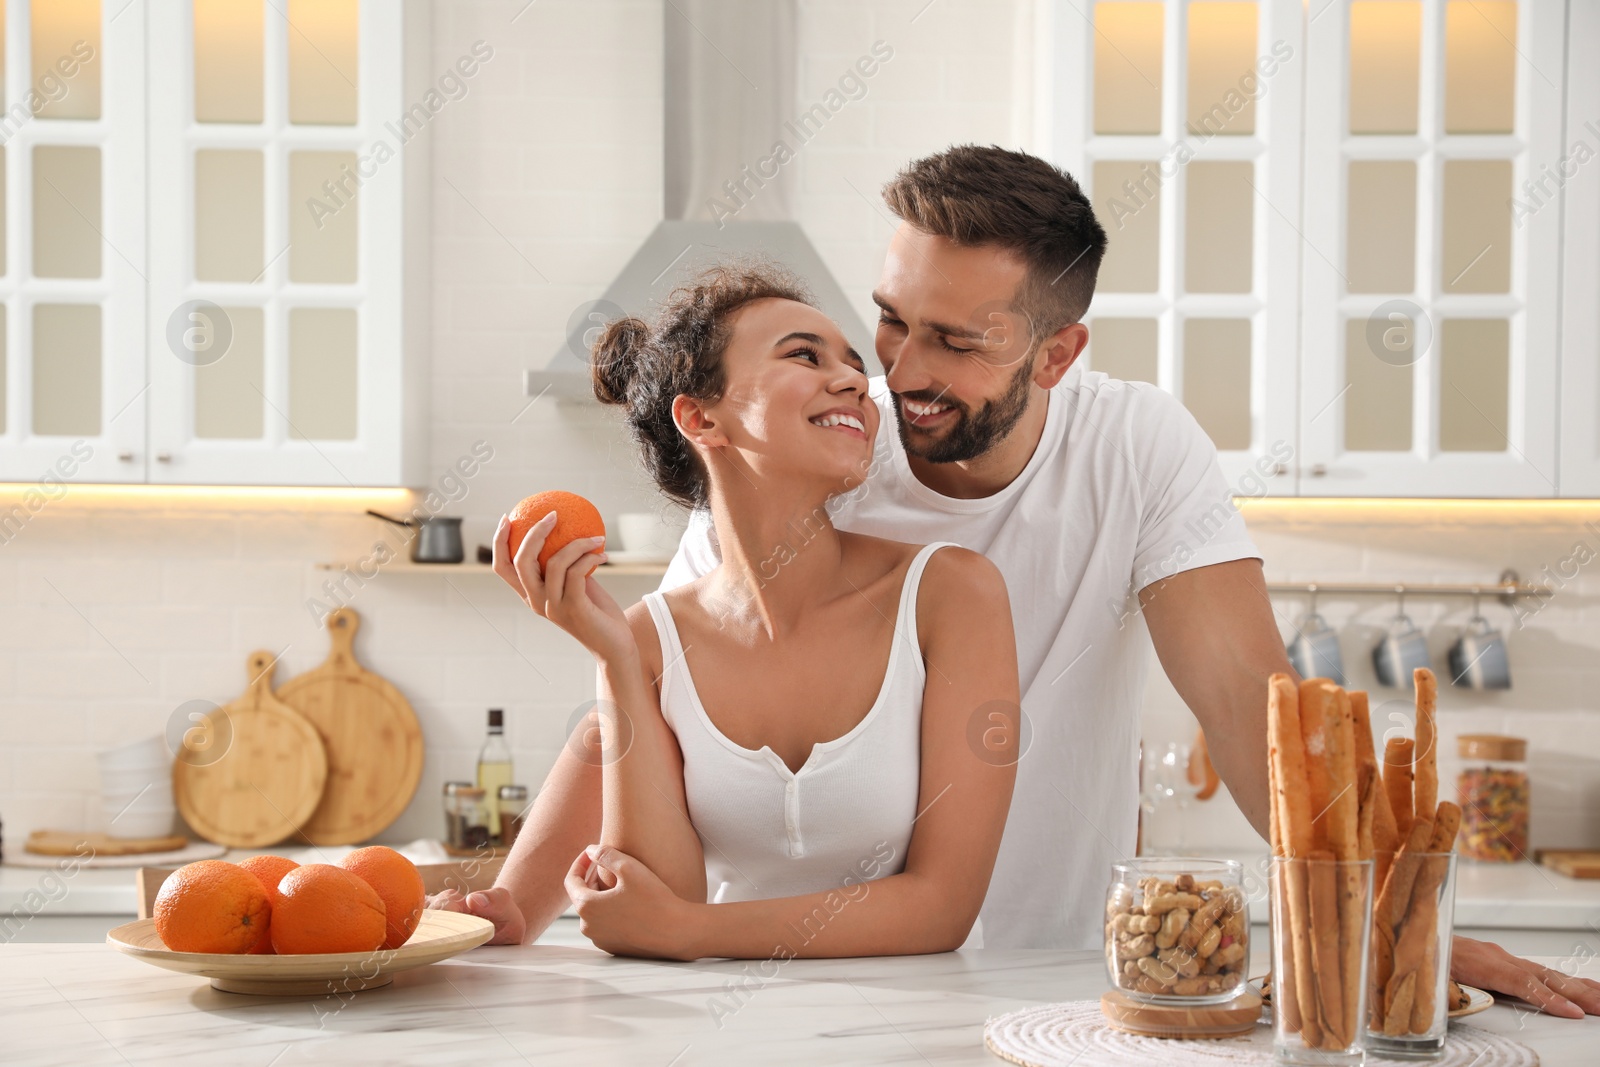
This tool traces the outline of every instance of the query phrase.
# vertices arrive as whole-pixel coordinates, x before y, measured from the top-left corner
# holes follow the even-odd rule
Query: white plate
[[[1455,1019],[1477,1014],[1493,1006],[1494,1002],[1493,996],[1485,991],[1464,984],[1460,987],[1470,1000],[1466,1007],[1453,1010],[1448,1013],[1449,1018]]]
[[[1448,1018],[1455,1019],[1477,1014],[1493,1006],[1494,1000],[1492,995],[1480,989],[1462,984],[1461,988],[1468,995],[1469,1001],[1467,1007],[1451,1010],[1448,1014]],[[1266,976],[1251,979],[1249,985],[1259,993],[1266,994]]]

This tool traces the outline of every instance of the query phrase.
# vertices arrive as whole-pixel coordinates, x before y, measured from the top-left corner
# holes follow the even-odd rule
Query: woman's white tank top
[[[917,591],[928,557],[949,542],[935,542],[918,551],[904,577],[889,658],[877,698],[863,719],[842,737],[816,744],[798,772],[792,772],[770,747],[753,750],[737,745],[713,725],[697,695],[670,610],[659,591],[644,596],[658,631],[665,666],[660,683],[661,709],[681,748],[688,812],[703,845],[711,903],[782,897],[849,887],[903,870],[919,798],[921,714],[925,675],[916,623]]]

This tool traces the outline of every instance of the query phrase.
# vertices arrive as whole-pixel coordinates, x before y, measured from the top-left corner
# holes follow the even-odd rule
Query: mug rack
[[[1523,583],[1515,570],[1504,570],[1497,582],[1464,584],[1370,583],[1310,582],[1304,583],[1282,582],[1267,582],[1268,593],[1297,593],[1312,596],[1364,595],[1410,597],[1495,597],[1509,607],[1516,599],[1528,597],[1544,598],[1553,594],[1549,586]]]

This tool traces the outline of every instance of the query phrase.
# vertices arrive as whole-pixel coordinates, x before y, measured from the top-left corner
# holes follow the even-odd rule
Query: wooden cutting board
[[[408,806],[421,776],[424,740],[415,713],[400,692],[384,678],[362,667],[355,659],[352,642],[361,620],[354,610],[344,606],[329,613],[326,620],[332,648],[325,663],[290,680],[277,691],[277,696],[300,712],[320,734],[328,757],[328,778],[320,804],[300,831],[315,846],[363,843],[387,828]]]
[[[1587,880],[1600,879],[1600,851],[1579,849],[1575,850],[1549,849],[1541,849],[1536,852],[1536,860],[1544,866],[1570,878]]]
[[[40,855],[57,856],[89,855],[102,856],[117,856],[175,851],[189,843],[184,835],[172,835],[144,838],[117,838],[101,833],[49,830],[35,830],[27,838],[24,847],[26,851]]]
[[[247,658],[249,683],[243,696],[205,717],[207,738],[222,739],[226,746],[221,756],[210,760],[185,744],[173,764],[173,794],[178,809],[193,830],[203,839],[232,847],[257,848],[272,846],[294,835],[319,804],[330,767],[319,735],[308,721],[272,694],[271,683],[276,660],[272,652],[256,651]]]

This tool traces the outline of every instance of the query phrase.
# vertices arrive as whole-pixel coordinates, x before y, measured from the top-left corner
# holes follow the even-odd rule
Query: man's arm
[[[1139,600],[1159,659],[1166,674],[1207,735],[1210,758],[1237,805],[1264,840],[1268,835],[1266,700],[1268,675],[1279,671],[1300,682],[1289,662],[1274,618],[1260,560],[1249,558],[1186,570],[1142,588]]]

